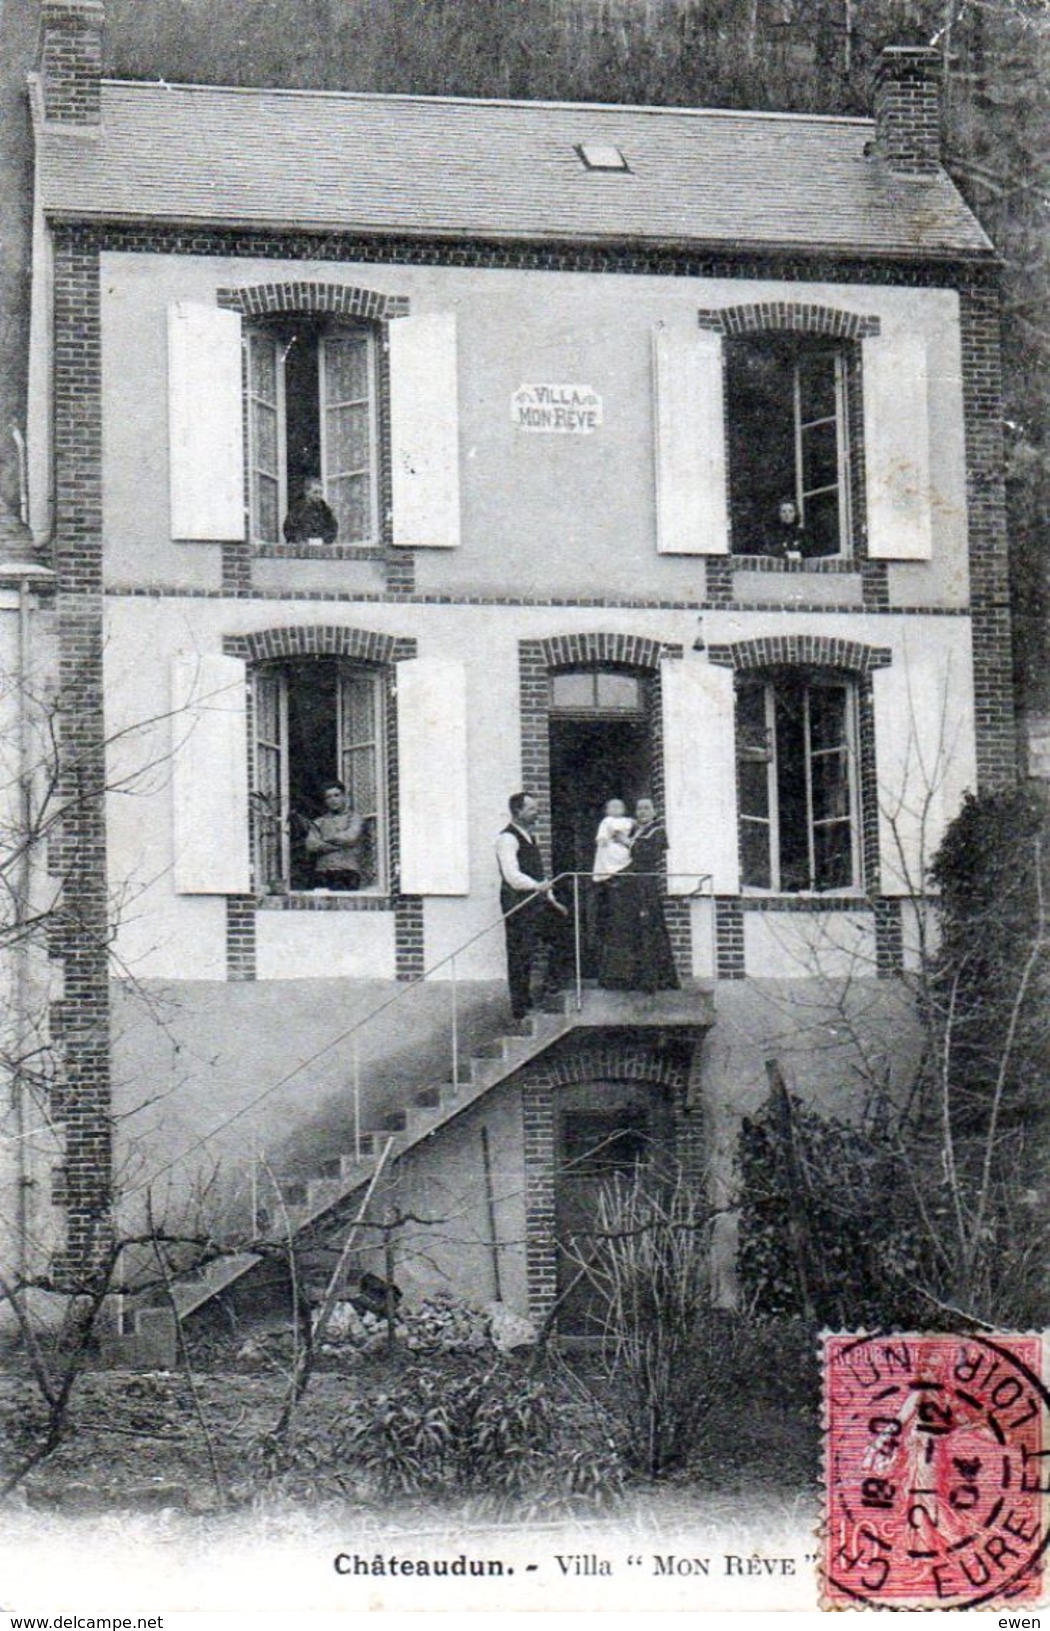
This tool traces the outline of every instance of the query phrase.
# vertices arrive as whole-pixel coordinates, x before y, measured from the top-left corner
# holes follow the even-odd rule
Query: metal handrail
[[[545,888],[527,892],[507,913],[501,912],[457,947],[407,982],[398,982],[398,988],[374,1008],[355,1021],[234,1112],[220,1124],[124,1193],[127,1198],[147,1187],[210,1141],[216,1133],[235,1123],[350,1038],[354,1038],[353,1087],[353,1121],[355,1156],[361,1157],[360,1063],[356,1039],[368,1024],[401,1003],[447,965],[452,967],[452,978],[450,982],[453,1011],[451,1032],[453,1085],[458,1089],[460,1082],[458,1002],[458,982],[455,969],[456,959],[510,918],[551,892],[558,884],[573,880],[575,999],[577,1011],[582,1010],[581,945],[579,935],[579,881],[594,879],[591,871],[564,870],[551,878]],[[634,871],[627,867],[618,877],[696,880],[692,889],[677,898],[700,899],[714,875],[692,871]]]

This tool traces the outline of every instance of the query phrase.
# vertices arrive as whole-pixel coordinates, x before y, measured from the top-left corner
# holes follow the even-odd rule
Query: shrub
[[[732,1346],[725,1343],[725,1316],[711,1305],[708,1254],[710,1214],[680,1177],[672,1182],[619,1179],[598,1191],[594,1231],[586,1240],[581,1265],[597,1295],[612,1380],[619,1383],[619,1423],[632,1465],[647,1476],[659,1477],[686,1462],[700,1423],[712,1406],[716,1389],[731,1382]]]
[[[397,1386],[378,1398],[368,1419],[345,1436],[341,1450],[362,1462],[384,1495],[465,1494],[484,1504],[518,1508],[541,1500],[543,1505],[601,1504],[618,1495],[623,1480],[616,1457],[605,1444],[579,1442],[582,1424],[572,1411],[557,1407],[544,1380],[524,1374],[516,1364],[501,1361],[451,1377],[426,1368],[408,1370]]]

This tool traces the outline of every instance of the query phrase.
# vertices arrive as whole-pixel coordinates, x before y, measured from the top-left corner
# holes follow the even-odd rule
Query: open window
[[[367,546],[379,542],[375,339],[372,327],[303,316],[261,322],[247,330],[251,527],[256,543],[333,543]],[[312,507],[302,505],[307,482],[320,481]]]
[[[850,890],[861,886],[857,805],[856,694],[854,684],[838,676],[779,669],[761,676],[738,678],[736,696],[737,777],[742,885],[778,892]]]
[[[845,557],[851,553],[850,407],[851,343],[793,333],[768,332],[730,339],[725,345],[733,553],[783,556],[794,550],[803,558]],[[793,518],[784,512],[787,505],[793,506]]]
[[[254,823],[257,888],[274,893],[297,892],[326,888],[383,891],[387,885],[387,831],[383,671],[332,656],[262,664],[254,672]],[[359,827],[351,860],[342,877],[322,861],[317,838],[325,835],[333,812],[326,804],[326,790],[341,782],[347,808]]]

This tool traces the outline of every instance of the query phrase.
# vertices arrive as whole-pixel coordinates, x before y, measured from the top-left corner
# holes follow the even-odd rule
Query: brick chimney
[[[103,29],[105,17],[103,0],[43,0],[39,49],[40,77],[45,117],[48,121],[85,126],[98,125],[100,117],[100,89]]]
[[[884,48],[876,74],[874,104],[876,131],[874,151],[895,173],[913,176],[930,176],[938,172],[940,161],[940,52],[927,46],[893,46]]]

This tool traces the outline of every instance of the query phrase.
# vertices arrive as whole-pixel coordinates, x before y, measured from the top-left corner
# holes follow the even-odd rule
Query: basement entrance
[[[560,1335],[597,1338],[603,1334],[606,1301],[589,1277],[585,1265],[594,1261],[595,1235],[602,1230],[601,1197],[610,1198],[618,1186],[661,1184],[672,1165],[673,1135],[670,1107],[664,1092],[648,1090],[636,1083],[589,1082],[565,1089],[557,1102],[557,1157],[555,1179],[555,1203],[558,1250],[558,1296],[566,1296],[558,1312],[557,1328]]]
[[[553,872],[592,872],[596,832],[608,799],[622,798],[630,814],[638,797],[651,792],[653,755],[650,723],[650,682],[644,676],[613,670],[592,669],[557,673],[551,677],[550,722],[550,792]],[[588,881],[580,880],[581,944],[584,977],[595,976],[597,956],[594,891]],[[565,883],[559,892],[566,905],[571,905],[571,885]]]

